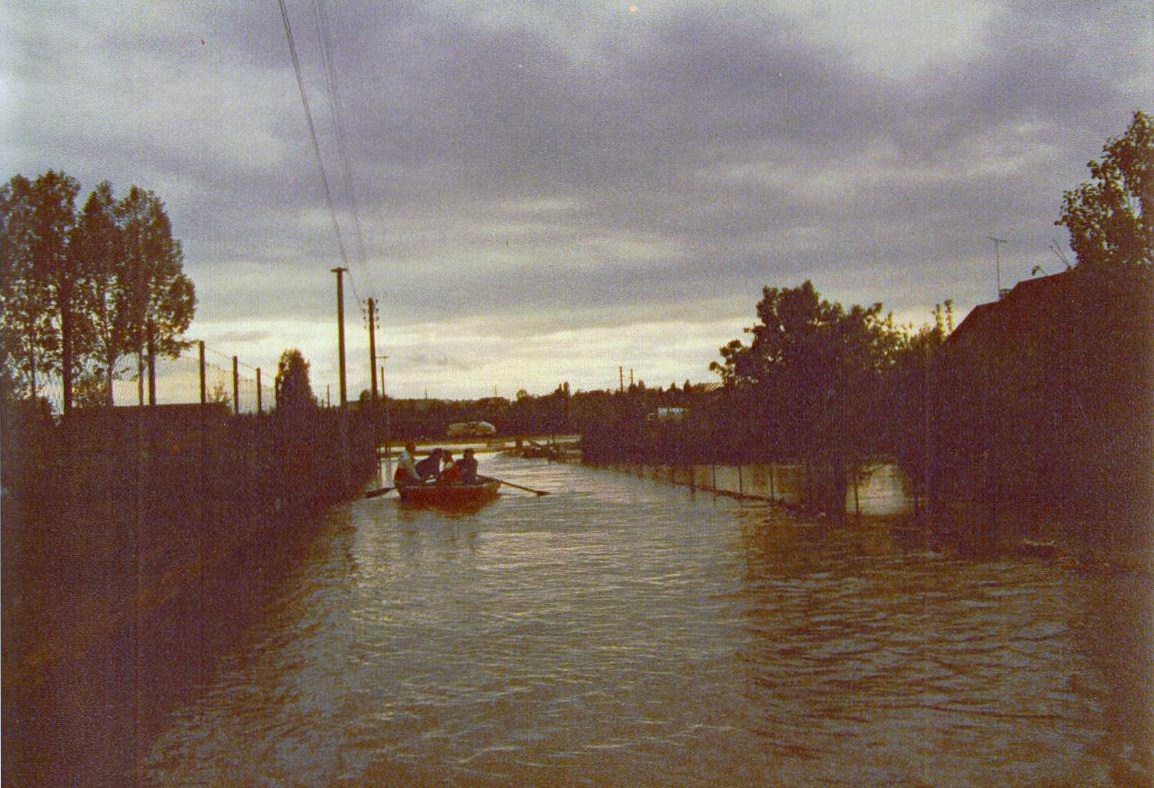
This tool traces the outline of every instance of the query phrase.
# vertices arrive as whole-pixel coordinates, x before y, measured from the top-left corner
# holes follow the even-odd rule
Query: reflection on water
[[[1077,573],[1046,562],[964,562],[903,543],[881,524],[833,526],[799,520],[771,506],[744,503],[621,473],[485,457],[484,472],[555,493],[543,498],[511,491],[478,512],[454,515],[401,507],[391,498],[357,501],[334,511],[318,539],[251,614],[245,635],[220,647],[206,684],[177,708],[143,757],[143,775],[155,784],[349,784],[443,782],[779,783],[1094,784],[1151,782],[1152,729],[1150,589],[1144,580]]]
[[[808,505],[813,503],[815,481],[803,464],[775,463],[737,466],[713,465],[678,466],[627,465],[611,466],[622,472],[706,491],[729,493],[752,499],[760,499],[793,505]],[[881,516],[907,514],[916,509],[909,481],[896,464],[879,462],[865,464],[848,472],[844,511],[855,516]]]

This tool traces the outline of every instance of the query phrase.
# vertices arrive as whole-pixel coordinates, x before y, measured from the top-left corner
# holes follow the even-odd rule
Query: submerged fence
[[[265,375],[262,369],[241,362],[238,356],[227,354],[206,346],[203,341],[194,341],[191,346],[175,358],[156,357],[154,374],[150,377],[146,358],[141,364],[133,357],[128,360],[129,368],[112,384],[112,399],[115,406],[223,403],[235,414],[251,414],[270,411],[275,405],[274,370]],[[63,382],[59,373],[37,373],[35,380],[35,396],[44,400],[55,415],[64,411]],[[87,403],[75,391],[83,387],[74,384],[74,406],[82,407]],[[33,387],[26,385],[26,392],[31,393]]]
[[[710,493],[745,499],[772,502],[789,506],[811,508],[820,501],[813,469],[799,463],[766,463],[762,464],[730,465],[705,464],[695,465],[612,464],[601,466],[647,478]],[[918,504],[908,479],[895,464],[878,461],[847,471],[844,510],[830,513],[839,516],[843,514],[880,517],[908,514],[916,510]]]

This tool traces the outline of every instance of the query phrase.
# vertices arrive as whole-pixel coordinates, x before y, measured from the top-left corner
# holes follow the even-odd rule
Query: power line
[[[354,226],[354,232],[359,260],[363,273],[367,276],[367,259],[361,226],[354,182],[348,149],[347,138],[343,116],[343,102],[340,93],[333,54],[332,34],[325,0],[313,0],[314,13],[321,49],[331,114],[336,136],[338,154],[342,163],[344,179]]]
[[[361,297],[360,292],[356,285],[355,277],[351,271],[348,271],[348,278],[355,299],[362,313],[362,315],[365,314],[365,308],[363,303],[364,299]]]
[[[329,184],[325,170],[322,155],[305,88],[289,17],[284,0],[277,0],[281,12],[291,57],[310,135],[311,142],[315,153],[328,207],[342,262],[346,268],[348,264],[346,252],[340,230]]]

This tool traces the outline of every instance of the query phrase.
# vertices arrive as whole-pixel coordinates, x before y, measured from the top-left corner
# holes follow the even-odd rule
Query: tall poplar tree
[[[183,256],[180,242],[172,237],[170,221],[162,202],[154,193],[133,186],[116,207],[122,235],[122,251],[124,262],[123,301],[128,327],[127,347],[141,360],[139,367],[144,369],[143,359],[148,359],[149,403],[155,402],[155,361],[158,356],[175,357],[190,344],[181,338],[195,314],[196,298],[193,283],[182,271]]]
[[[150,396],[154,390],[155,356],[175,356],[189,344],[181,339],[193,316],[196,304],[194,285],[183,272],[181,244],[172,237],[171,224],[161,201],[152,193],[133,186],[124,200],[115,201],[110,184],[101,183],[88,199],[79,217],[74,209],[79,183],[62,173],[50,171],[31,181],[18,174],[0,189],[0,354],[5,386],[18,396],[38,397],[38,376],[57,373],[63,378],[63,410],[72,406],[74,380],[85,382],[85,399],[111,404],[112,381],[122,372],[117,364],[129,352],[149,360]],[[104,380],[93,386],[94,375]]]
[[[32,209],[32,184],[26,177],[16,175],[0,191],[0,296],[3,306],[0,316],[0,349],[5,385],[18,394],[29,393],[34,399],[37,395],[35,373],[43,352],[37,338],[50,334],[44,310],[37,307],[36,301],[43,301],[42,293],[31,291],[39,283],[31,277]]]
[[[99,184],[88,198],[80,215],[73,238],[71,250],[78,268],[85,275],[87,296],[85,313],[90,331],[90,355],[95,368],[92,373],[97,379],[93,394],[97,404],[113,405],[113,382],[124,371],[117,368],[121,358],[130,351],[130,329],[125,290],[128,270],[123,250],[123,235],[116,216],[117,208],[111,185],[106,181]]]
[[[74,202],[80,185],[64,173],[51,170],[32,181],[17,175],[0,191],[0,266],[4,307],[1,324],[6,366],[10,362],[23,379],[17,381],[18,387],[34,398],[38,397],[37,376],[57,372],[63,376],[65,409],[71,405],[71,386],[83,349],[77,317],[78,279],[74,263],[69,253],[69,239],[76,221]]]
[[[276,403],[278,412],[285,415],[299,414],[313,410],[318,406],[312,390],[309,374],[310,366],[299,349],[292,348],[283,352],[278,364],[278,371],[276,377]]]

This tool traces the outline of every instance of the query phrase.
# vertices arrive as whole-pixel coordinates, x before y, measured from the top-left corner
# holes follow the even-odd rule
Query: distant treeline
[[[606,421],[613,423],[639,415],[643,422],[647,412],[660,406],[690,406],[706,399],[706,386],[687,382],[681,387],[674,383],[668,388],[649,389],[642,381],[619,392],[601,390],[572,392],[568,383],[562,383],[548,395],[533,395],[521,390],[514,399],[491,397],[474,400],[396,399],[388,398],[378,405],[377,415],[378,433],[383,441],[386,436],[393,441],[445,438],[449,424],[460,422],[483,421],[493,424],[501,436],[535,436],[590,432]],[[366,396],[358,404],[361,409],[369,409]]]

